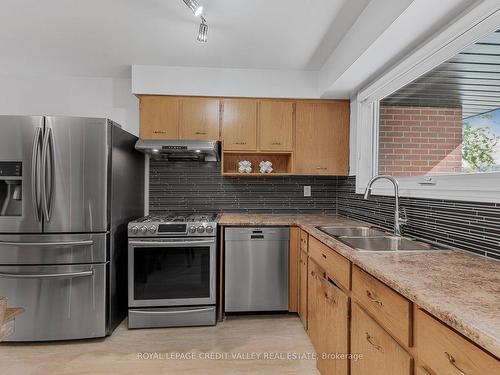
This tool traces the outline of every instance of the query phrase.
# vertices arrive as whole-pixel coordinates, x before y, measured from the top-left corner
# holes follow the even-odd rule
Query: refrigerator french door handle
[[[84,240],[82,241],[56,242],[18,242],[4,241],[0,241],[0,246],[28,247],[34,247],[32,246],[40,247],[44,247],[67,246],[89,246],[94,244],[94,240]]]
[[[36,127],[33,139],[32,154],[32,171],[31,175],[32,185],[32,196],[33,210],[35,217],[38,222],[41,222],[42,217],[41,214],[41,207],[39,187],[40,186],[39,165],[39,155],[41,139],[42,129],[41,127]]]
[[[42,173],[42,203],[43,211],[46,221],[50,221],[52,204],[53,200],[54,186],[53,170],[54,166],[53,139],[52,133],[52,129],[49,127],[44,135],[42,150],[42,161],[41,165]],[[50,165],[49,168],[49,181],[47,178],[47,166]],[[50,188],[50,192],[48,197],[47,184]]]
[[[50,156],[50,194],[48,211],[49,215],[49,219],[52,215],[53,203],[54,199],[55,189],[55,158],[54,139],[52,131],[53,130],[49,128]]]

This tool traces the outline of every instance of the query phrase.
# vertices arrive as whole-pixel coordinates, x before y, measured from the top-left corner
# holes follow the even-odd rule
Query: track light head
[[[199,31],[198,35],[197,40],[202,43],[206,43],[207,41],[208,30],[208,26],[203,20],[199,27]]]
[[[197,2],[196,0],[183,0],[183,1],[191,10],[196,17],[201,16],[203,13],[203,6],[200,6]]]

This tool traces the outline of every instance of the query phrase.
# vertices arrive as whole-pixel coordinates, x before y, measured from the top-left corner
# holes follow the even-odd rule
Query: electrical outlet
[[[311,197],[311,186],[304,186],[304,197]]]

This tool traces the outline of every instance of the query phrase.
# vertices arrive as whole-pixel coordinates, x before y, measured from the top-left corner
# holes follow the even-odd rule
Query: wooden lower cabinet
[[[332,374],[337,375],[348,375],[349,361],[346,355],[349,351],[349,297],[336,285],[329,279],[325,271],[318,266],[315,262],[310,259],[308,269],[308,329],[309,335],[317,354],[317,367],[321,374],[326,375]]]
[[[351,375],[411,375],[412,371],[413,361],[410,355],[385,331],[355,303],[352,304],[351,327],[351,353],[363,355],[362,359],[351,361]]]
[[[318,276],[322,271],[316,263],[309,259],[308,264],[307,291],[307,324],[309,337],[316,351],[318,352],[320,348],[320,341],[323,334],[323,327],[321,327],[321,320],[319,316],[320,311],[320,293],[321,285]]]
[[[304,251],[300,251],[299,270],[299,303],[298,310],[299,316],[306,330],[308,329],[307,322],[307,310],[308,302],[307,297],[308,283],[308,268],[307,253]]]
[[[500,361],[473,344],[421,309],[416,309],[415,314],[415,345],[419,360],[435,373],[440,375],[451,374],[482,375],[487,375],[500,374]]]
[[[290,237],[289,260],[289,271],[288,294],[288,312],[298,312],[299,290],[300,247],[300,229],[296,227],[290,227]]]

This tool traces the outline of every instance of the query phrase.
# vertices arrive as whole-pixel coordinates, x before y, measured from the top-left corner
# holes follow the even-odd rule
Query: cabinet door
[[[349,349],[349,332],[348,319],[349,299],[347,295],[343,292],[327,277],[322,277],[319,274],[318,279],[320,285],[318,289],[319,295],[317,299],[318,303],[318,316],[320,332],[319,348],[317,350],[318,354],[317,366],[321,374],[326,375],[330,374],[341,375],[348,375],[349,360],[340,358],[332,357],[336,353],[348,353]]]
[[[300,229],[296,227],[292,227],[290,230],[290,238],[289,261],[289,283],[288,288],[289,292],[288,301],[288,312],[298,312],[299,289],[300,257]]]
[[[349,102],[337,101],[335,102],[296,102],[296,130],[295,169],[297,174],[347,175],[348,171],[349,145]]]
[[[386,375],[390,374],[399,375],[411,375],[412,359],[408,353],[385,331],[354,302],[352,306],[351,331],[351,353],[363,355],[363,359],[351,361],[351,375]]]
[[[140,96],[140,138],[145,139],[170,140],[179,138],[179,98],[175,97],[159,96]]]
[[[293,102],[279,101],[261,101],[259,104],[259,149],[265,151],[292,151],[293,145]]]
[[[321,341],[324,333],[323,331],[324,327],[321,326],[321,304],[322,300],[321,291],[321,283],[319,280],[320,274],[323,272],[315,262],[308,260],[308,267],[307,290],[307,324],[309,336],[316,352],[319,352],[321,348]]]
[[[219,140],[219,127],[220,103],[219,99],[213,98],[181,98],[181,105],[180,130],[180,139],[191,140]]]
[[[306,330],[307,330],[307,305],[308,273],[308,266],[307,253],[301,250],[300,254],[300,258],[299,291],[299,316]]]
[[[223,103],[222,126],[222,136],[225,150],[257,150],[257,101],[250,99],[224,99]]]

